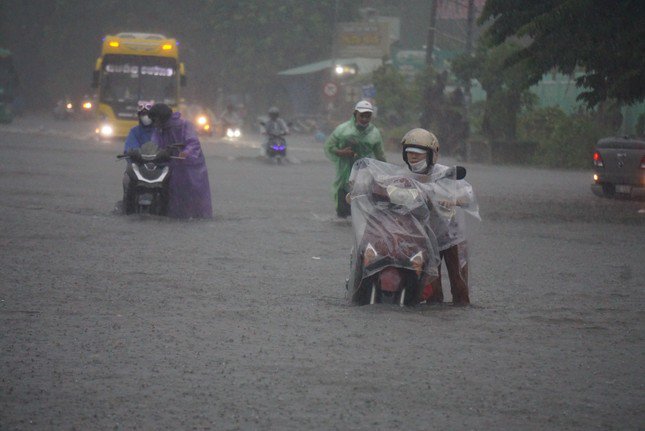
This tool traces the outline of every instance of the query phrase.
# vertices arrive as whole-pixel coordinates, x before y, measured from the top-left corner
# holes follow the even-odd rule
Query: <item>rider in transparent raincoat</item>
[[[453,208],[454,214],[450,219],[447,230],[437,235],[441,257],[447,266],[450,282],[453,304],[458,305],[466,305],[470,303],[468,283],[467,247],[465,231],[464,208],[469,209],[471,214],[479,219],[475,198],[471,187],[466,181],[461,179],[445,184],[450,190],[442,190],[442,184],[437,184],[437,190],[450,198],[445,203]],[[424,129],[418,128],[411,130],[404,135],[401,142],[403,159],[412,172],[425,175],[428,181],[432,182],[434,178],[441,177],[444,173],[449,171],[449,167],[437,163],[439,152],[439,142],[434,134]],[[441,278],[441,267],[439,268],[440,275],[431,283],[427,284],[421,298],[430,302],[443,302],[443,296]]]
[[[367,158],[359,160],[354,164],[349,178],[352,221],[355,236],[355,240],[348,284],[348,299],[355,304],[367,304],[371,286],[375,281],[374,276],[389,267],[402,269],[409,289],[405,305],[412,305],[418,302],[424,286],[437,278],[440,259],[440,249],[436,238],[450,235],[449,226],[456,213],[455,208],[459,196],[468,195],[468,185],[455,181],[456,170],[452,168],[436,174],[424,175],[415,174],[399,166]],[[468,211],[477,211],[477,207],[470,207],[468,202],[460,201]]]

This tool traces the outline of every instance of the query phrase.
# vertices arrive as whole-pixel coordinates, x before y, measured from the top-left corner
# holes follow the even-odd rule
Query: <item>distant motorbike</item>
[[[352,303],[359,305],[387,303],[409,306],[417,304],[424,287],[437,277],[440,258],[437,237],[446,233],[451,219],[454,215],[456,203],[451,195],[452,183],[465,176],[465,169],[461,167],[451,168],[430,182],[422,181],[400,167],[370,159],[360,159],[355,163],[350,177],[352,226],[355,234],[355,241],[350,260],[350,275],[347,281],[348,296]]]
[[[195,119],[194,123],[198,134],[202,134],[212,136],[213,132],[213,125],[210,116],[203,114],[199,114]]]
[[[267,157],[271,160],[275,160],[276,163],[281,163],[286,156],[286,150],[287,146],[286,141],[284,137],[286,134],[285,132],[281,132],[277,130],[265,130],[265,135],[267,136],[266,147],[266,153]],[[267,124],[263,121],[259,123],[266,128]]]
[[[236,139],[241,137],[241,128],[237,125],[230,125],[230,124],[225,127],[225,137],[229,139]]]
[[[53,113],[55,119],[60,120],[67,120],[74,116],[75,111],[73,102],[70,97],[66,97],[59,100],[54,108]]]
[[[95,117],[96,107],[93,99],[86,95],[80,100],[79,107],[79,114],[81,118],[86,119],[91,119]]]
[[[131,161],[125,173],[130,177],[130,187],[129,192],[124,201],[123,206],[125,214],[150,214],[163,216],[167,215],[168,199],[168,183],[170,175],[169,158],[165,157],[157,145],[151,142],[147,142],[134,154],[123,154],[117,155],[117,159],[127,159]],[[170,146],[171,150],[182,148],[181,143]],[[170,158],[180,158],[171,156]]]

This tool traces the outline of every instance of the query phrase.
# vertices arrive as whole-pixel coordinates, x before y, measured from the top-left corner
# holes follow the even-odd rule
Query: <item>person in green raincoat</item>
[[[373,111],[372,104],[364,100],[357,103],[354,109],[353,118],[337,127],[325,142],[324,149],[326,155],[336,166],[336,176],[332,188],[332,193],[338,217],[344,218],[350,215],[350,207],[345,198],[350,172],[355,161],[361,158],[368,157],[386,162],[385,158],[381,133],[371,122]]]

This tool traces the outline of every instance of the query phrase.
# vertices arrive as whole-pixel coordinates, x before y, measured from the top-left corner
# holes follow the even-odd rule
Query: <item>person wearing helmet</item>
[[[262,124],[262,134],[267,137],[263,143],[263,150],[265,157],[268,153],[268,148],[271,136],[283,138],[285,136],[290,133],[288,126],[281,117],[279,118],[280,113],[278,107],[272,106],[274,107],[269,108],[268,113],[269,118],[267,122]]]
[[[332,194],[336,207],[338,217],[345,218],[350,215],[350,206],[346,201],[345,196],[348,191],[348,182],[352,166],[356,160],[366,157],[374,158],[381,161],[385,161],[382,137],[380,132],[371,122],[374,109],[370,102],[362,100],[355,105],[352,118],[336,127],[324,144],[324,151],[327,157],[335,164],[336,174],[332,189]]]
[[[145,143],[150,141],[153,130],[152,120],[149,116],[149,112],[155,102],[149,101],[139,101],[138,103],[137,112],[138,124],[131,129],[125,141],[124,150],[124,154],[131,150],[140,148]]]
[[[470,304],[468,283],[467,246],[464,229],[464,214],[457,206],[457,212],[448,224],[447,229],[441,229],[442,232],[436,232],[441,257],[445,262],[450,282],[453,305],[466,305]],[[424,129],[418,128],[411,130],[404,135],[401,142],[403,159],[412,172],[425,175],[441,173],[450,167],[438,164],[439,148],[439,142],[434,134]],[[441,280],[441,265],[439,265],[439,277],[426,285],[422,294],[422,300],[429,302],[443,302],[443,294]]]
[[[149,110],[149,117],[153,120],[154,129],[151,140],[161,149],[179,157],[170,159],[170,166],[168,216],[175,218],[212,218],[211,194],[207,169],[204,155],[195,129],[192,123],[181,118],[181,114],[173,111],[167,104],[156,104]],[[176,143],[182,145],[180,150],[175,148]]]
[[[152,121],[149,116],[149,112],[154,103],[151,101],[138,101],[137,112],[138,124],[131,129],[126,138],[123,152],[131,158],[128,161],[128,167],[132,161],[140,161],[140,149],[142,145],[151,140],[153,129]],[[130,187],[131,181],[127,167],[123,177],[123,188],[124,192],[122,209],[125,214],[131,214],[134,210],[134,195]]]

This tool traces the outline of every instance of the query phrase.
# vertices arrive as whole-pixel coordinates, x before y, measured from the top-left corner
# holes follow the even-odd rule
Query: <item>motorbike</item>
[[[239,126],[240,125],[236,125],[228,124],[225,128],[225,134],[226,138],[231,139],[236,139],[241,137],[241,130]]]
[[[91,119],[95,117],[96,107],[93,99],[89,96],[85,95],[80,101],[79,106],[79,114],[82,119]]]
[[[418,305],[423,289],[437,277],[440,258],[437,237],[447,234],[457,205],[468,207],[468,202],[460,202],[458,196],[463,196],[459,189],[469,187],[457,181],[465,177],[465,169],[461,167],[452,167],[430,178],[411,173],[404,168],[375,160],[364,158],[355,163],[350,176],[351,215],[355,241],[350,260],[350,275],[346,282],[348,298],[353,304],[360,305],[387,303],[409,306]],[[473,206],[470,211],[478,211]]]
[[[198,134],[202,134],[212,136],[213,133],[211,117],[204,113],[198,115],[195,119],[196,130]]]
[[[287,145],[284,137],[286,133],[275,130],[266,130],[265,133],[267,137],[266,150],[266,154],[269,159],[275,161],[279,165],[286,156],[286,149]],[[266,128],[267,124],[264,122],[260,122],[261,125]]]
[[[146,142],[140,149],[140,157],[135,160],[128,154],[117,155],[117,159],[126,159],[130,161],[125,173],[130,177],[130,185],[128,196],[124,199],[123,206],[125,214],[148,214],[164,216],[167,214],[168,200],[168,183],[170,176],[170,168],[167,160],[161,156],[159,147],[152,142]],[[173,144],[170,149],[182,148],[183,144]],[[183,159],[180,157],[174,157],[170,158]]]
[[[72,118],[75,112],[74,105],[70,97],[66,97],[59,100],[54,108],[53,113],[55,119],[60,120],[66,120]]]

